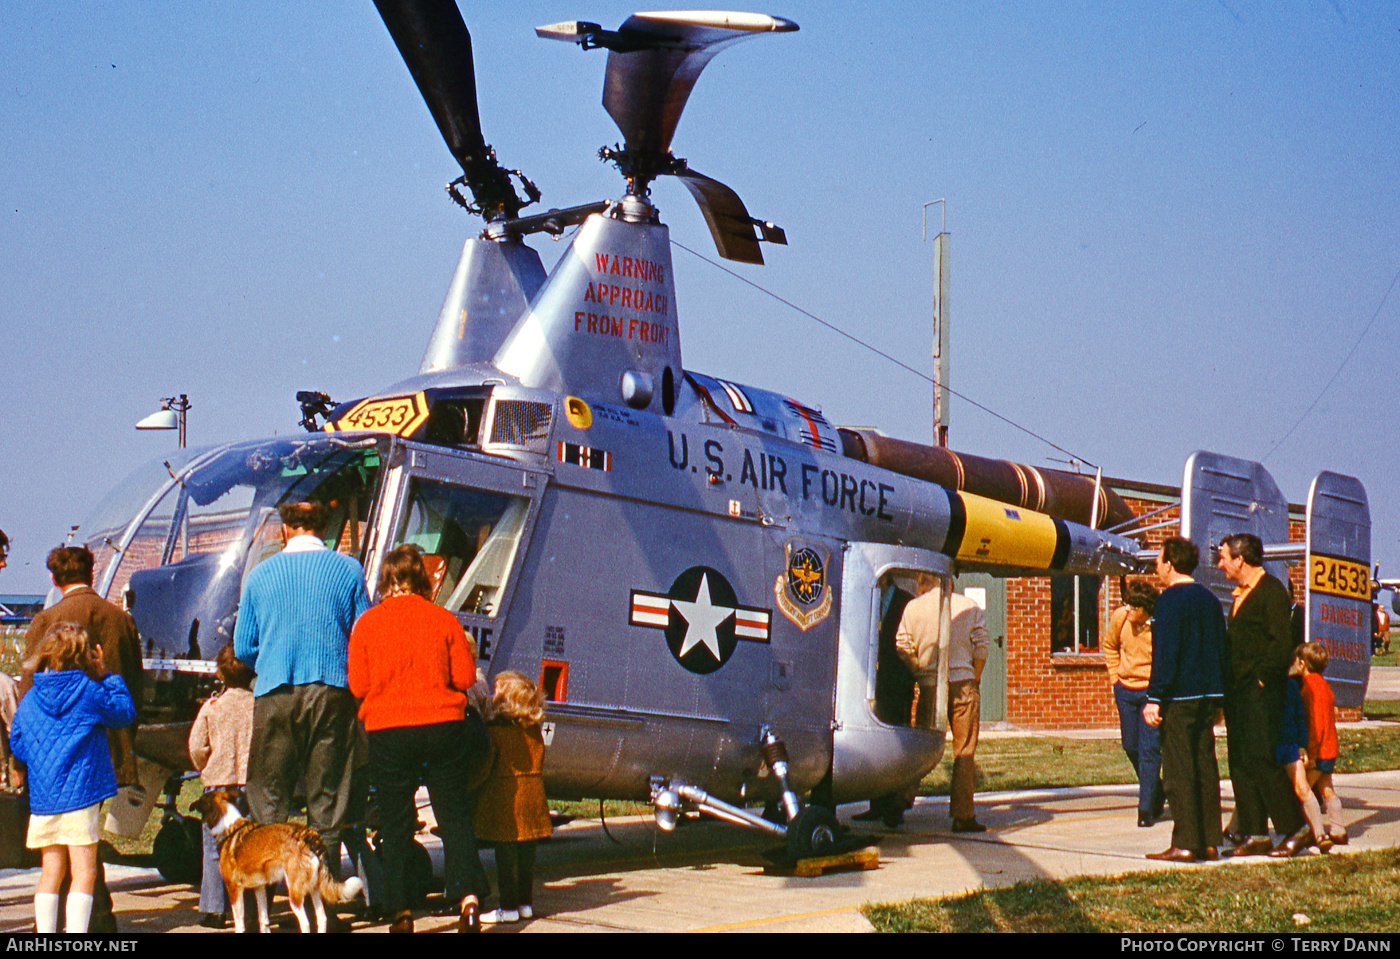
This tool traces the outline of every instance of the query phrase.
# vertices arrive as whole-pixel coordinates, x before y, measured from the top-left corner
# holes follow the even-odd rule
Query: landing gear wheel
[[[167,815],[164,820],[153,842],[152,851],[152,860],[161,876],[171,883],[186,884],[198,887],[201,881],[203,866],[203,852],[200,820],[189,816]]]
[[[833,850],[841,833],[839,822],[832,811],[823,806],[809,805],[802,810],[788,828],[787,837],[787,852],[790,859],[795,860],[824,855]]]

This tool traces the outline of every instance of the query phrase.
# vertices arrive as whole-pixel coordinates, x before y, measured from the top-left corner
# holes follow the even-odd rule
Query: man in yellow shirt
[[[1153,654],[1151,619],[1159,592],[1147,582],[1134,581],[1127,584],[1124,593],[1124,605],[1113,612],[1100,645],[1119,714],[1122,746],[1139,780],[1138,823],[1139,827],[1150,827],[1162,813],[1165,801],[1160,773],[1161,754],[1158,730],[1142,721],[1142,707],[1146,704]]]

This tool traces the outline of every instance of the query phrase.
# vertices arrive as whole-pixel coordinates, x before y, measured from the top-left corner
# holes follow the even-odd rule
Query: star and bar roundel
[[[677,577],[668,593],[663,594],[634,589],[631,593],[630,624],[664,630],[666,641],[672,655],[682,667],[694,673],[704,674],[716,671],[730,659],[739,641],[769,643],[771,614],[769,610],[739,604],[732,586],[716,569],[697,565],[686,570]]]

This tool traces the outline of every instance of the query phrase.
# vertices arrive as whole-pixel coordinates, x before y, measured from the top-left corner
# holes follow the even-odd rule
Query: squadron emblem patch
[[[803,631],[824,620],[830,613],[833,601],[830,587],[826,580],[826,551],[810,545],[791,542],[785,544],[786,571],[777,577],[774,587],[775,598],[782,613]]]
[[[629,624],[663,629],[672,655],[683,668],[698,674],[714,672],[724,665],[733,654],[739,640],[768,643],[770,633],[770,611],[738,604],[733,588],[721,574],[711,567],[691,567],[679,575],[667,595],[632,589]]]

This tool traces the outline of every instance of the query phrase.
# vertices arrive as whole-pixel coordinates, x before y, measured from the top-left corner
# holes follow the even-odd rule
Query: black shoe
[[[203,915],[198,924],[203,928],[216,929],[223,929],[227,927],[227,922],[224,915],[220,913],[208,913]]]
[[[987,827],[977,821],[975,817],[966,819],[953,819],[951,830],[956,833],[980,833],[985,832]]]
[[[1140,812],[1137,822],[1138,827],[1143,828],[1150,827],[1155,824],[1155,817],[1147,814],[1141,814]]]
[[[882,814],[881,819],[882,823],[888,828],[892,829],[897,828],[902,825],[904,818],[904,811],[891,806]]]
[[[458,921],[457,932],[462,933],[481,933],[482,925],[479,903],[474,896],[463,900]]]

